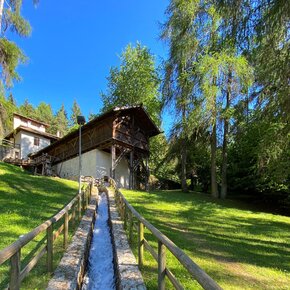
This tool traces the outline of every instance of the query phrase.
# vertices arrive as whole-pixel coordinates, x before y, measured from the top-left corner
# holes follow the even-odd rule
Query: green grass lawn
[[[178,191],[162,191],[149,193],[125,190],[121,190],[130,203],[150,222],[173,241],[182,249],[204,270],[225,289],[290,289],[290,217],[288,217],[249,210],[245,204],[232,201],[213,201],[209,195],[194,193],[182,193]],[[167,254],[167,262],[170,269],[180,280],[186,289],[195,289],[199,288],[196,283],[189,279],[189,275],[172,255]],[[157,289],[157,263],[146,253],[145,258],[145,264],[142,270],[146,285],[150,289]],[[145,238],[157,249],[156,239],[147,231],[145,231]],[[136,254],[136,243],[133,243],[133,249]],[[168,289],[172,289],[167,282]]]
[[[56,178],[37,176],[32,175],[15,166],[0,162],[0,251],[9,245],[19,238],[19,236],[27,233],[37,226],[48,219],[55,214],[76,195],[78,186],[77,182]],[[39,277],[39,269],[34,271],[29,279],[25,279],[21,289],[39,289],[43,286],[42,281],[47,281],[49,277]],[[43,234],[25,246],[21,252],[22,264],[27,260],[26,256],[40,241],[43,237]],[[0,288],[1,290],[7,281],[7,276],[8,262],[0,268]],[[56,248],[56,252],[60,254],[56,256],[55,264],[59,260],[62,251]],[[45,266],[45,258],[41,265]],[[41,286],[37,287],[39,282]]]

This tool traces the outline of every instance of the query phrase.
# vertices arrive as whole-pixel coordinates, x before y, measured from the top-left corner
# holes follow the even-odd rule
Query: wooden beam
[[[116,155],[116,149],[115,144],[112,144],[111,149],[111,178],[115,179],[115,171]]]
[[[145,191],[147,191],[148,193],[149,189],[149,179],[150,175],[149,168],[149,159],[148,161],[149,157],[147,155],[145,158],[145,171],[146,169],[145,178]]]
[[[129,187],[130,189],[134,189],[133,187],[134,181],[133,183],[134,173],[134,153],[133,149],[130,153],[130,167],[129,165],[130,169],[129,167],[130,171],[129,180]]]

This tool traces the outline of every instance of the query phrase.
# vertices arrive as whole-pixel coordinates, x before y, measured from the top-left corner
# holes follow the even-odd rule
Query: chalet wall
[[[21,158],[22,153],[21,152],[21,133],[19,133],[21,132],[17,133],[14,139],[14,141],[15,145],[19,145],[20,147],[19,146],[20,150],[20,154],[19,158]],[[13,139],[12,140],[13,142]]]
[[[40,132],[45,132],[46,129],[44,125],[40,124],[37,123],[22,117],[18,116],[14,116],[13,128],[15,129],[20,126],[23,126],[31,128],[35,130],[42,131]]]
[[[111,154],[105,152],[97,149],[95,149],[82,154],[82,175],[87,176],[93,176],[96,178],[101,178],[104,176],[110,176],[111,160]],[[79,163],[79,159],[80,158],[76,157],[60,163],[55,166],[56,173],[62,178],[72,179],[77,180],[78,178]],[[117,183],[119,187],[128,188],[129,186],[129,169],[126,160],[121,160],[116,169],[115,174]]]
[[[16,136],[15,139],[15,143],[18,144],[20,143],[21,145],[21,158],[27,158],[27,156],[29,153],[36,152],[50,145],[50,140],[40,136],[34,135],[33,133],[20,131]],[[40,139],[39,146],[35,146],[34,143],[34,137],[38,137]]]

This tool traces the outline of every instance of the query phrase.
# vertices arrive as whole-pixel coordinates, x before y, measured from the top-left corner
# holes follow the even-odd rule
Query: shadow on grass
[[[1,163],[1,168],[7,168],[7,173],[1,174],[0,185],[0,209],[1,213],[12,214],[16,214],[23,217],[23,220],[17,220],[17,223],[25,224],[29,223],[29,219],[32,218],[36,221],[35,224],[32,220],[32,226],[38,225],[43,221],[51,217],[59,210],[75,195],[77,190],[72,186],[70,186],[61,181],[51,178],[47,178],[31,175],[13,168],[13,173],[11,167]]]
[[[233,263],[242,263],[275,269],[285,272],[290,272],[290,223],[274,220],[270,217],[264,218],[262,213],[250,211],[245,208],[245,204],[229,201],[214,201],[209,197],[198,194],[186,194],[174,191],[164,191],[162,192],[153,192],[144,198],[144,192],[142,198],[133,199],[135,208],[139,212],[162,232],[172,240],[182,249],[191,253],[191,256],[203,259],[213,259],[218,262]],[[168,204],[172,204],[172,209],[167,210],[162,208],[163,203]],[[151,203],[160,204],[160,210],[150,207]],[[151,234],[147,234],[146,238],[150,241],[156,240]],[[180,211],[173,208],[177,205],[185,205]],[[253,276],[253,283],[257,282]],[[210,275],[217,274],[209,272]],[[241,212],[238,210],[246,210]]]
[[[19,238],[19,235],[26,234],[34,228],[54,215],[66,205],[73,197],[77,192],[77,185],[69,181],[60,180],[53,178],[35,176],[28,173],[15,166],[0,162],[0,215],[1,219],[0,236],[0,250],[12,243]],[[31,285],[35,288],[43,289],[50,276],[43,274],[46,269],[46,254],[40,262],[24,281],[22,285],[22,289],[31,289]],[[21,252],[21,260],[22,268],[39,250],[39,248],[45,243],[44,232],[25,246]],[[4,289],[8,282],[8,276],[9,260],[4,265],[0,266],[0,289]],[[62,239],[60,238],[56,242],[54,265],[55,267],[61,257],[63,252],[62,245]],[[69,228],[70,236],[78,224],[78,222]],[[60,226],[57,223],[56,227]],[[38,285],[43,285],[38,288]]]

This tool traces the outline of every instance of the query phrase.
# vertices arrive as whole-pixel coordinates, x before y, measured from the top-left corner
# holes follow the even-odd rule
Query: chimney
[[[56,135],[56,136],[60,138],[61,138],[61,133],[58,129]]]

